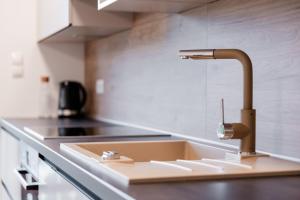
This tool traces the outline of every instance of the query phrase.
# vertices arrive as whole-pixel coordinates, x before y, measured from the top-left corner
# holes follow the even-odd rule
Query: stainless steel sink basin
[[[228,178],[285,175],[300,174],[300,164],[298,163],[268,156],[256,157],[252,157],[245,159],[240,159],[234,152],[211,146],[183,140],[167,140],[162,141],[135,141],[113,142],[79,143],[65,143],[61,144],[61,150],[77,158],[111,176],[124,184],[143,182],[171,181],[182,180],[223,179]],[[116,151],[118,156],[108,157],[101,157],[105,154],[107,156]]]

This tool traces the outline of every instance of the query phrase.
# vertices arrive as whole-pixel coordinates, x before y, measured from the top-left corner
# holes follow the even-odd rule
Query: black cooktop
[[[60,138],[64,138],[95,137],[128,137],[132,136],[136,137],[153,136],[171,136],[167,134],[163,134],[152,131],[144,130],[121,126],[112,126],[90,127],[40,127],[34,126],[36,127],[24,127],[25,131],[35,137],[41,140]]]

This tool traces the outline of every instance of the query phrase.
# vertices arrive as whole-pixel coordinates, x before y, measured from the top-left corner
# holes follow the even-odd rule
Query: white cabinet
[[[98,9],[101,10],[117,11],[138,12],[161,12],[176,13],[184,11],[199,6],[203,5],[208,2],[213,0],[98,0]]]
[[[2,179],[0,185],[0,200],[29,200],[27,199],[35,200],[52,200],[59,199],[86,200],[91,199],[84,194],[82,188],[77,190],[78,187],[70,181],[55,168],[50,166],[51,165],[39,158],[38,152],[23,142],[17,139],[4,129],[1,129],[0,137],[1,135],[1,173]]]
[[[19,141],[3,129],[1,129],[1,161],[1,171],[2,181],[5,185],[9,193],[12,197],[15,200],[19,200],[21,199],[21,195],[22,189],[18,180],[16,177],[15,170],[19,168],[20,164],[20,156]],[[1,195],[6,195],[5,193]]]
[[[82,193],[74,186],[64,178],[47,163],[41,160],[40,159],[39,166],[39,178],[41,183],[42,183],[39,187],[39,192],[38,199],[41,200],[53,200],[57,199],[66,200],[89,200],[89,198]]]
[[[11,200],[11,199],[7,192],[2,184],[0,186],[0,191],[1,189],[0,194],[1,194],[0,197],[1,200]]]
[[[128,29],[132,26],[132,14],[128,13],[110,12],[97,12],[97,1],[85,0],[37,0],[37,29],[38,41],[49,41],[72,42],[85,41],[97,37],[106,36],[113,33]]]
[[[1,163],[2,159],[1,161],[2,156],[1,145],[0,148],[0,184],[2,181],[2,165]],[[4,196],[3,195],[3,188],[1,187],[1,183],[0,186],[0,197]],[[1,140],[2,142],[1,130],[0,131],[0,146],[2,143]],[[0,199],[4,199],[2,198],[0,198]]]
[[[70,26],[70,1],[66,0],[37,0],[38,2],[38,9],[37,7],[38,13],[38,35],[39,39],[43,39],[46,38],[67,27]]]

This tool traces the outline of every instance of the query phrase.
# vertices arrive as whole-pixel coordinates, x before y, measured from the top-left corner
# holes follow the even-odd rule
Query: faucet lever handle
[[[222,122],[220,123],[219,124],[217,131],[217,136],[221,139],[225,139],[223,140],[230,139],[240,139],[248,135],[249,133],[249,128],[243,124],[241,123],[225,123],[224,105],[224,100],[222,97],[221,102],[221,108]]]
[[[221,102],[221,114],[222,120],[222,124],[225,124],[224,109],[224,100],[222,97]]]
[[[219,124],[219,126],[217,130],[217,134],[220,139],[229,139],[233,138],[234,134],[234,130],[233,125],[232,123],[226,123],[225,125],[225,121],[224,106],[224,100],[222,97],[221,102],[221,114],[222,120]]]

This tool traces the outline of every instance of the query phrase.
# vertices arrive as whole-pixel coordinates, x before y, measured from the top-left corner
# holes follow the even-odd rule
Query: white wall
[[[0,0],[0,117],[36,117],[38,114],[38,102],[39,84],[40,76],[45,74],[50,76],[50,83],[55,100],[58,94],[58,85],[59,81],[67,79],[78,80],[83,82],[84,76],[84,53],[83,44],[37,44],[36,39],[36,0]],[[14,51],[24,52],[24,77],[16,79],[12,77],[11,70],[12,68],[10,55]],[[56,111],[57,100],[54,105],[53,112]]]

